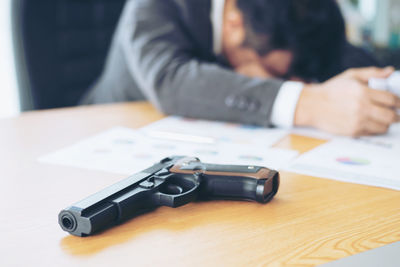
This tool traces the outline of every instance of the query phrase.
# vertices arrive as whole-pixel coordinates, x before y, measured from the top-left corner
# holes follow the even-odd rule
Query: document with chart
[[[280,169],[286,166],[298,155],[297,151],[269,147],[265,145],[267,141],[260,145],[251,145],[240,143],[246,139],[236,134],[236,139],[215,140],[216,134],[211,137],[176,133],[172,135],[152,137],[147,132],[123,127],[116,127],[86,139],[55,152],[40,158],[39,162],[103,171],[128,175],[142,170],[166,157],[176,155],[192,156],[200,158],[204,162],[208,163],[221,164],[252,165],[263,166],[274,169]],[[282,138],[283,131],[278,136],[274,131],[272,135],[275,140]],[[268,134],[263,137],[267,138]]]
[[[287,130],[274,128],[267,128],[256,126],[224,122],[212,121],[186,118],[177,116],[171,116],[158,121],[140,129],[149,136],[158,139],[183,141],[189,143],[212,144],[227,144],[225,145],[236,144],[250,146],[254,146],[261,149],[263,148],[267,148],[275,144],[284,137],[290,133]]]
[[[302,155],[294,161],[287,170],[317,177],[329,178],[342,181],[382,187],[400,190],[400,123],[393,126],[388,134],[382,136],[372,137],[364,137],[356,139],[346,138],[336,138],[321,146],[313,150]]]

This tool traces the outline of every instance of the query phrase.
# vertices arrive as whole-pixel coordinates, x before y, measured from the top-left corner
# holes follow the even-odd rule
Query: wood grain
[[[154,266],[161,265],[188,266],[312,266],[351,255],[400,240],[400,192],[391,190],[345,183],[282,172],[281,188],[274,200],[266,205],[249,202],[217,201],[197,202],[175,209],[164,207],[138,217],[93,237],[81,238],[70,236],[61,230],[57,223],[57,215],[59,211],[72,203],[125,177],[109,173],[38,163],[38,157],[66,146],[114,126],[139,127],[164,117],[147,103],[123,104],[55,110],[27,113],[17,118],[0,120],[0,159],[1,165],[0,192],[0,227],[1,231],[0,266]],[[292,135],[282,140],[277,146],[307,151],[325,141]]]

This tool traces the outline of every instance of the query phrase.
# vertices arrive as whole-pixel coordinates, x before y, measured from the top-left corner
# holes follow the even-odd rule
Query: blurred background
[[[360,46],[374,53],[382,63],[400,68],[400,0],[339,0],[347,25],[347,33],[348,37],[353,44]]]
[[[12,116],[13,115],[18,114],[20,108],[18,98],[18,94],[14,60],[13,52],[11,24],[11,0],[2,0],[0,3],[0,32],[2,33],[0,36],[0,117]]]
[[[22,110],[28,110],[73,105],[81,95],[82,89],[89,86],[100,74],[113,32],[125,0],[0,0],[0,7],[0,79],[1,83],[0,96],[0,118],[16,115]],[[392,65],[400,69],[400,0],[338,0],[347,23],[347,35],[352,43],[373,52],[384,65]],[[62,92],[68,89],[70,98],[64,97],[61,102],[53,105],[46,103],[46,99],[40,99],[33,103],[30,91],[34,91],[36,87],[47,90],[49,96],[58,90]],[[41,71],[41,66],[52,66],[52,64],[58,68]],[[35,73],[36,80],[29,82],[30,79],[26,72]],[[51,60],[55,55],[57,62]]]

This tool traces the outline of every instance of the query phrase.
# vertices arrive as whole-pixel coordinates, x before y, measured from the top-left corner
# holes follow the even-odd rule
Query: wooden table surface
[[[177,209],[164,207],[136,218],[93,237],[81,238],[69,235],[61,230],[57,221],[58,212],[69,205],[125,177],[124,176],[69,167],[38,163],[38,157],[62,148],[114,126],[140,127],[164,117],[146,103],[136,103],[64,109],[26,113],[17,118],[0,120],[0,162],[1,166],[0,191],[0,266],[158,266],[162,265],[185,266],[313,266],[361,252],[400,240],[400,192],[396,191],[314,178],[286,172],[281,172],[281,187],[275,199],[267,205],[248,202],[216,201],[192,203]],[[324,142],[323,141],[297,136],[287,136],[278,146],[306,151]]]

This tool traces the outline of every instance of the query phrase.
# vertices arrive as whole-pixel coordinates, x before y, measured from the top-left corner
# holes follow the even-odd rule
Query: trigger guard
[[[184,174],[185,175],[172,174],[165,178],[161,185],[159,186],[157,191],[153,195],[153,200],[155,204],[159,206],[178,207],[193,201],[197,198],[200,185],[201,181],[200,174],[195,173],[190,175]]]
[[[160,206],[165,206],[173,208],[176,208],[184,205],[195,200],[196,200],[198,194],[197,189],[198,188],[194,188],[189,191],[185,193],[183,193],[179,195],[170,195],[163,193],[159,192],[155,194],[155,198],[156,203]]]
[[[156,203],[160,206],[166,206],[174,208],[177,207],[187,204],[197,199],[198,193],[198,186],[199,188],[198,184],[197,186],[184,193],[175,195],[166,194],[161,192],[158,192],[154,195],[155,199],[154,199]]]

